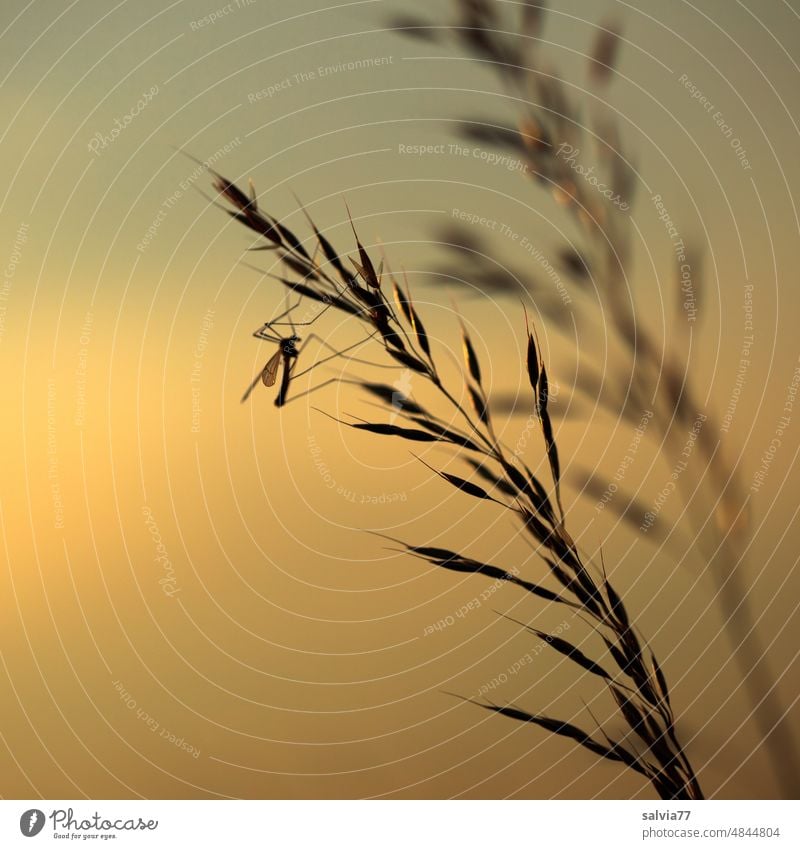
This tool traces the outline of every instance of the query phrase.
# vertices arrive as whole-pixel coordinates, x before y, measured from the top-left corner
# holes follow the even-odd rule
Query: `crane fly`
[[[303,376],[318,366],[338,357],[344,357],[348,360],[381,368],[395,368],[374,363],[348,355],[348,352],[368,341],[377,331],[351,345],[341,350],[336,349],[314,332],[306,337],[302,345],[297,345],[302,341],[297,332],[297,327],[311,325],[328,308],[330,304],[309,321],[295,322],[291,321],[291,314],[300,304],[299,300],[294,306],[290,307],[274,319],[265,323],[253,333],[254,337],[277,344],[277,348],[246,390],[241,400],[242,403],[246,402],[260,381],[267,388],[274,386],[278,378],[278,372],[282,369],[279,390],[274,402],[276,406],[281,407],[287,403],[290,385],[293,379]],[[297,361],[302,350],[313,338],[333,352],[300,372],[295,372]],[[293,400],[337,381],[335,377],[295,396]],[[275,328],[282,325],[291,327],[290,336],[282,336],[275,332]],[[281,321],[284,317],[288,317],[288,321]]]

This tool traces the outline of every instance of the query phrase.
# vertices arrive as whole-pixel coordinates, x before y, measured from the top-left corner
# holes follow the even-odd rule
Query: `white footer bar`
[[[731,847],[800,847],[800,803],[793,801],[712,801],[689,803],[610,801],[217,801],[66,801],[0,801],[0,847],[80,844],[157,849],[164,847],[308,847],[312,849],[429,849],[520,849],[526,847],[613,849],[636,846]]]

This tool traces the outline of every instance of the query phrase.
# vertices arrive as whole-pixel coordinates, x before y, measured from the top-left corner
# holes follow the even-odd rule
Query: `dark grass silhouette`
[[[478,701],[479,707],[571,740],[599,757],[640,774],[663,799],[695,799],[703,797],[696,775],[678,739],[667,680],[654,655],[639,634],[620,595],[607,578],[604,570],[586,562],[567,529],[561,494],[561,463],[551,418],[548,371],[534,333],[525,325],[527,357],[523,364],[531,390],[528,406],[541,431],[550,480],[543,481],[496,436],[491,402],[485,390],[480,360],[465,326],[461,326],[465,386],[462,393],[450,388],[442,377],[421,316],[410,295],[381,263],[377,266],[354,230],[355,258],[339,252],[309,218],[312,249],[280,221],[259,208],[257,200],[214,171],[216,191],[228,202],[227,213],[256,234],[259,243],[285,265],[291,276],[274,275],[276,285],[364,326],[364,344],[381,350],[387,361],[416,373],[435,389],[447,414],[439,414],[409,397],[399,399],[393,386],[364,380],[353,380],[403,423],[357,420],[341,423],[379,438],[445,445],[470,466],[469,478],[428,467],[448,486],[485,504],[484,510],[507,510],[540,556],[551,585],[538,584],[517,575],[518,569],[478,561],[461,552],[425,545],[402,543],[408,553],[439,568],[501,580],[547,603],[569,606],[603,642],[608,655],[592,659],[576,645],[525,623],[517,623],[572,664],[577,675],[586,675],[608,691],[628,732],[616,740],[599,727],[592,733],[573,724],[510,706]]]

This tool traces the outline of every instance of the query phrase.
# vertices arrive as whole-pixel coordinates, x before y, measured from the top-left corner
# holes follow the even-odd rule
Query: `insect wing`
[[[262,372],[261,377],[262,382],[265,386],[269,387],[273,386],[276,380],[278,370],[281,359],[281,350],[279,349],[270,359],[265,366]]]

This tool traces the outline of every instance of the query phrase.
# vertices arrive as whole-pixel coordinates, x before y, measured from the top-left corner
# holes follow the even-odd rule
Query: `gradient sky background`
[[[417,543],[452,545],[537,578],[543,571],[505,517],[442,487],[402,444],[346,431],[312,408],[374,416],[363,397],[339,383],[279,413],[263,391],[242,407],[238,397],[272,350],[249,333],[281,308],[282,293],[243,264],[249,239],[194,189],[211,193],[210,182],[177,148],[207,160],[232,180],[254,180],[263,206],[306,236],[294,191],[334,243],[353,249],[343,199],[347,200],[364,243],[384,246],[394,267],[405,266],[442,358],[459,347],[452,295],[475,337],[494,392],[521,391],[523,330],[518,299],[493,300],[446,288],[427,273],[443,263],[436,234],[457,208],[509,224],[552,258],[575,228],[549,195],[519,174],[473,157],[403,154],[399,146],[456,142],[454,120],[473,115],[513,123],[516,111],[493,74],[450,49],[387,32],[387,16],[414,8],[437,24],[449,21],[450,3],[235,2],[215,24],[196,24],[226,6],[212,2],[4,2],[0,14],[0,104],[4,113],[0,317],[2,477],[0,793],[6,797],[546,797],[651,796],[638,780],[545,733],[485,714],[447,694],[473,695],[531,650],[527,640],[497,610],[555,630],[565,618],[502,587],[456,624],[426,636],[424,631],[488,590],[484,580],[437,572],[394,551],[371,530]],[[799,359],[798,227],[799,2],[553,1],[540,50],[588,116],[615,113],[641,178],[631,218],[636,231],[633,289],[648,328],[686,348],[697,393],[718,417],[731,399],[743,338],[745,286],[753,284],[753,359],[722,451],[749,485],[772,439]],[[571,533],[592,551],[602,544],[606,565],[667,671],[688,749],[707,791],[727,797],[774,797],[777,788],[752,723],[708,579],[677,500],[664,510],[675,537],[666,549],[632,532],[569,486]],[[797,511],[800,405],[796,408],[762,487],[752,498],[752,537],[747,564],[760,631],[787,708],[798,698]],[[612,716],[608,697],[553,656],[543,655],[494,692],[497,699],[588,724],[585,701],[599,718]],[[568,483],[586,466],[613,475],[631,438],[631,425],[586,408],[558,424]],[[678,336],[672,247],[651,199],[659,193],[680,229],[706,250],[699,317],[688,342]],[[577,353],[600,369],[615,346],[601,309],[578,341],[545,321],[540,330],[565,411]],[[619,21],[624,38],[616,80],[602,96],[587,85],[586,61],[598,24]],[[645,504],[660,491],[671,467],[652,443],[629,473]],[[547,298],[553,284],[514,241],[484,231],[489,253],[505,267],[530,270]],[[684,73],[722,113],[753,165],[745,171],[723,132],[678,80]],[[298,79],[293,75],[364,59],[382,59],[380,66]],[[92,152],[146,92],[153,97],[116,139]],[[174,571],[176,595],[166,595],[153,533],[158,534]],[[504,432],[513,443],[525,419],[511,416]],[[342,339],[334,317],[318,332]],[[445,453],[433,448],[422,456],[441,466]],[[272,96],[251,97],[288,79]],[[201,413],[192,423],[193,385]]]

